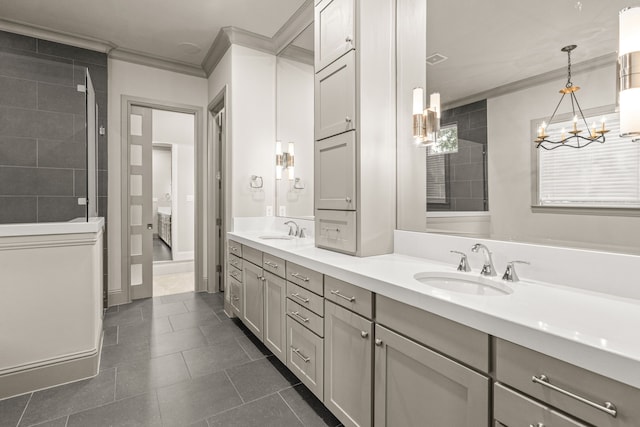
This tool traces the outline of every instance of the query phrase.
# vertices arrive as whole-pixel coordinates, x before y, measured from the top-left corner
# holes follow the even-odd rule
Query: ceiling
[[[200,66],[221,27],[233,26],[271,38],[303,4],[305,0],[190,0],[186,1],[164,0],[0,0],[0,18],[71,35],[106,42],[120,48],[170,60]]]
[[[572,54],[573,64],[610,54],[614,64],[618,41],[618,12],[625,7],[640,5],[640,0],[547,0],[525,1],[501,0],[428,0],[427,13],[427,57],[437,52],[449,58],[445,61],[432,66],[427,64],[427,92],[440,91],[443,105],[511,83],[567,66],[567,55],[559,50],[565,45],[574,44],[579,46]]]

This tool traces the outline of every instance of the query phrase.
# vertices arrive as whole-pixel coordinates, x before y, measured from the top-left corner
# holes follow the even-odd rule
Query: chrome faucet
[[[475,254],[481,250],[483,251],[484,259],[484,263],[480,273],[485,276],[490,276],[492,277],[497,275],[495,268],[493,264],[491,253],[488,248],[484,244],[476,243],[471,249]]]
[[[471,270],[470,266],[469,266],[466,254],[463,252],[452,250],[451,249],[450,253],[455,254],[457,254],[461,256],[461,258],[458,265],[457,270],[458,271],[470,272]]]
[[[523,264],[530,265],[530,263],[526,261],[515,260],[507,263],[507,266],[504,274],[501,279],[506,281],[513,282],[517,282],[519,281],[519,277],[516,272],[515,265],[513,264],[518,263]]]
[[[299,227],[297,223],[294,221],[290,220],[284,223],[284,225],[289,225],[289,231],[288,235],[298,237],[299,235]],[[295,233],[294,230],[294,225],[295,227]]]

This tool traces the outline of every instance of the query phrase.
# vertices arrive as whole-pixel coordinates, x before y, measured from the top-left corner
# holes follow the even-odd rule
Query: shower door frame
[[[204,244],[206,243],[202,236],[202,231],[205,227],[204,223],[206,182],[204,177],[205,169],[202,159],[207,157],[206,153],[207,147],[204,140],[203,129],[204,111],[202,107],[184,104],[161,101],[145,98],[121,95],[121,210],[121,284],[120,295],[109,293],[109,306],[130,302],[134,296],[132,290],[130,274],[131,274],[130,209],[130,200],[129,196],[130,184],[129,164],[130,160],[129,133],[129,121],[133,106],[195,115],[194,119],[195,185],[195,201],[194,250],[195,292],[207,291],[209,287],[204,277],[206,265],[203,261]]]

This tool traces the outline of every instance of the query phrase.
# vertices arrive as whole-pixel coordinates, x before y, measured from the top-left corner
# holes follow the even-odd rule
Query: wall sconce
[[[440,128],[440,118],[441,114],[440,99],[440,94],[436,92],[430,95],[430,104],[428,108],[424,109],[423,90],[420,86],[413,89],[413,135],[419,145],[426,147],[436,142]]]
[[[282,173],[285,168],[288,172],[288,179],[293,180],[295,168],[294,167],[295,163],[294,158],[294,143],[289,141],[288,146],[288,151],[283,153],[282,149],[282,145],[281,141],[276,141],[276,179],[278,180],[282,179]]]
[[[640,137],[640,7],[629,7],[620,11],[619,18],[619,67],[620,71],[619,80],[620,91],[619,95],[620,123],[620,136],[625,137]]]

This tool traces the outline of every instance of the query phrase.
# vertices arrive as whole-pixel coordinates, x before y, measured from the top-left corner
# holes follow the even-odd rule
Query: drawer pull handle
[[[236,247],[231,247],[231,249],[233,252],[237,252],[238,250],[238,248]]]
[[[301,358],[305,363],[309,363],[311,359],[310,358],[305,356],[300,352],[298,348],[294,348],[293,345],[291,348],[293,352]]]
[[[529,427],[544,427],[546,426],[542,423],[538,423],[534,424],[530,424]]]
[[[340,291],[341,290],[331,290],[330,293],[336,296],[346,300],[349,302],[355,302],[356,298],[354,297],[349,297],[341,294]]]
[[[235,296],[232,296],[232,300],[235,301],[239,301],[239,297]]]
[[[298,311],[292,311],[291,314],[292,315],[296,317],[305,323],[307,323],[309,322],[309,318],[306,318],[301,315],[300,315]]]
[[[291,273],[290,275],[293,277],[303,281],[304,282],[309,282],[310,279],[307,277],[303,276],[298,273]]]
[[[617,415],[617,408],[613,403],[609,402],[605,402],[604,405],[594,402],[559,387],[550,383],[550,379],[546,375],[542,374],[540,375],[532,377],[532,382],[536,383],[565,395],[581,402],[594,408],[604,412],[610,415],[615,418]]]
[[[338,228],[329,228],[325,227],[321,229],[326,232],[328,232],[335,231],[333,232],[339,233],[340,231],[340,229]]]
[[[381,347],[383,345],[383,341],[380,339],[376,339],[375,341],[375,345]]]
[[[276,269],[278,268],[278,264],[270,262],[271,261],[265,261],[264,264],[271,267]]]
[[[345,197],[345,202],[347,203],[351,203],[352,201],[353,200],[349,197]]]
[[[307,298],[302,297],[297,293],[292,293],[291,296],[295,298],[304,303],[308,304],[310,300]]]
[[[365,339],[369,336],[369,333],[366,331],[361,331],[361,336],[364,340]]]
[[[350,36],[348,36],[345,38],[345,42],[350,43],[352,43],[353,39],[352,40],[352,36],[348,35]]]

